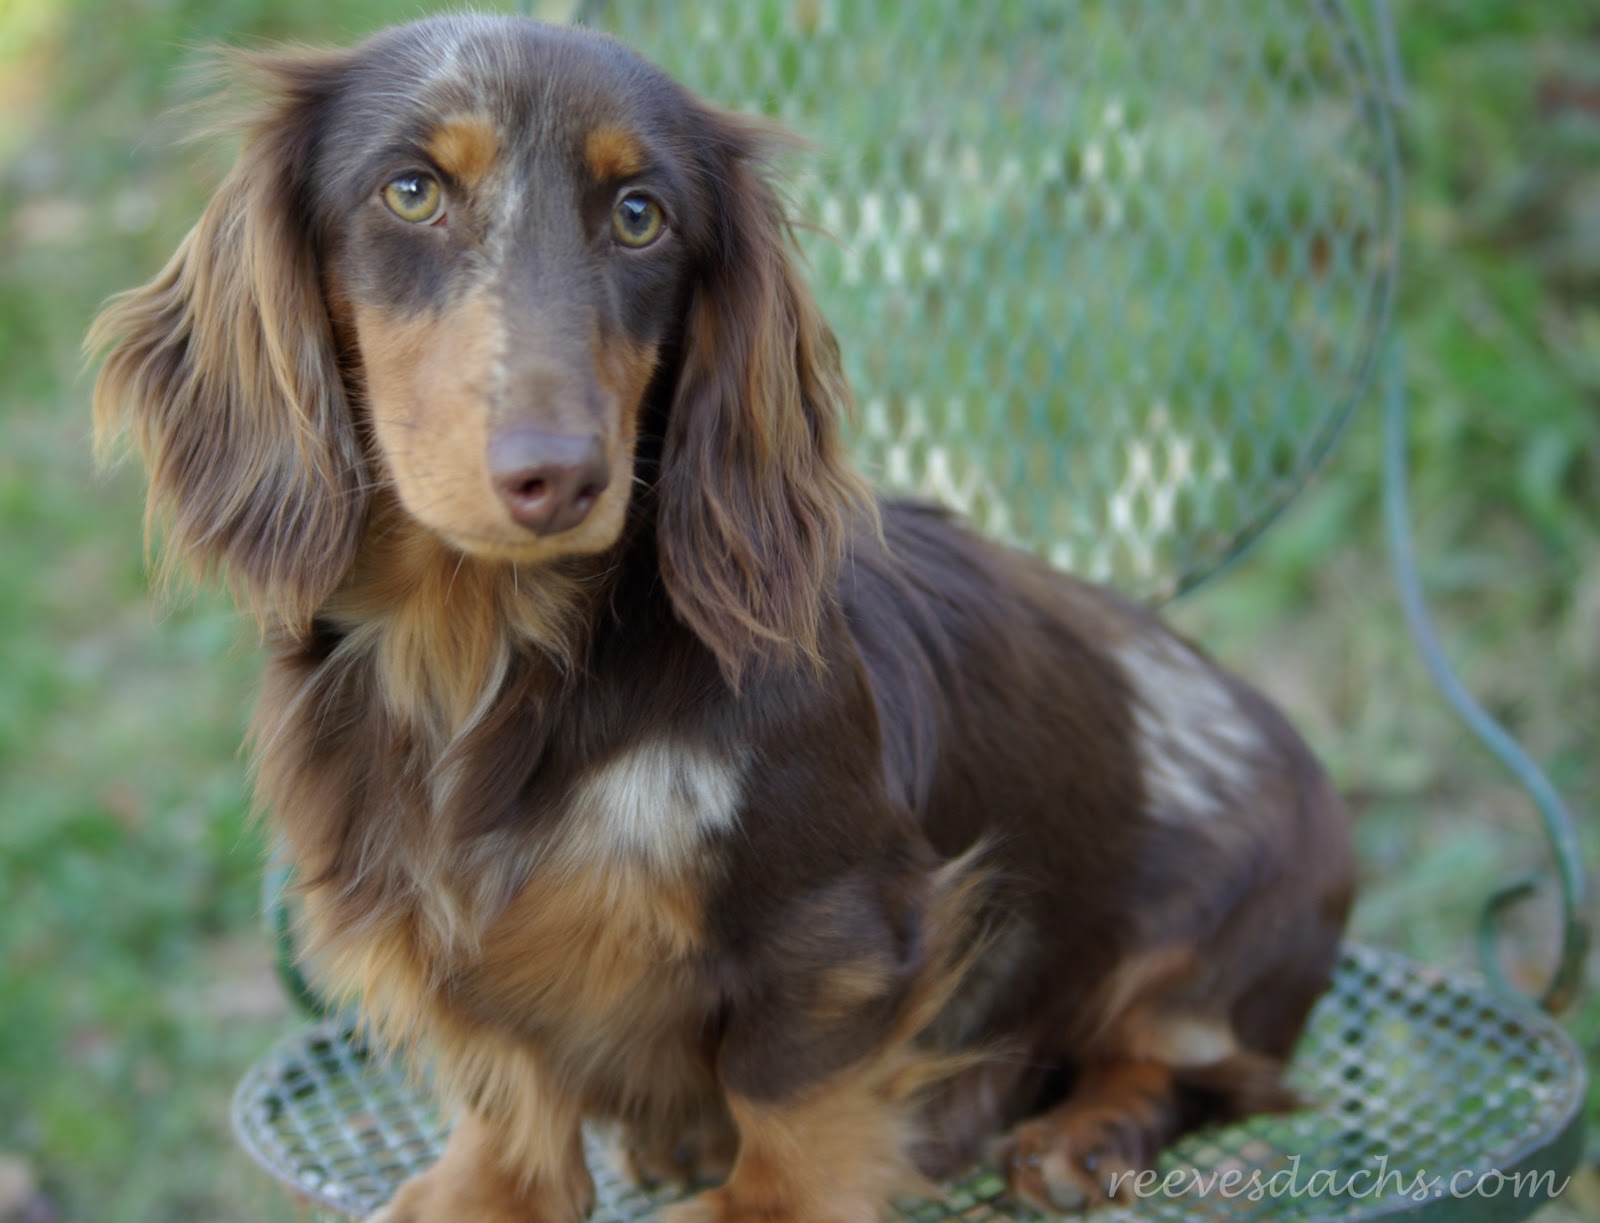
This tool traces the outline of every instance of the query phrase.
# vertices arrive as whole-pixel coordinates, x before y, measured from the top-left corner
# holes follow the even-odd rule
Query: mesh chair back
[[[816,147],[797,169],[792,192],[815,287],[840,338],[859,403],[857,453],[880,485],[950,502],[983,529],[1039,551],[1059,565],[1155,599],[1192,585],[1232,556],[1281,509],[1325,455],[1366,381],[1386,320],[1396,245],[1394,144],[1380,70],[1354,15],[1341,3],[1260,4],[1252,0],[613,0],[586,5],[585,20],[617,34],[718,104],[777,117]]]

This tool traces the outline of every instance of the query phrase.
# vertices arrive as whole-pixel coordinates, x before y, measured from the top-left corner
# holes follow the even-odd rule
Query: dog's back
[[[1144,608],[971,534],[936,507],[894,502],[884,507],[883,544],[862,540],[841,583],[847,618],[870,675],[882,733],[886,775],[942,855],[955,855],[982,843],[996,883],[984,936],[991,946],[935,1030],[938,1040],[993,1044],[1003,1055],[948,1091],[938,1166],[962,1161],[980,1134],[1070,1090],[1073,1075],[1103,1059],[1159,1060],[1190,1074],[1196,1089],[1174,1102],[1172,1128],[1287,1101],[1277,1075],[1331,969],[1353,889],[1353,857],[1344,805],[1299,736],[1261,694],[1223,671]]]

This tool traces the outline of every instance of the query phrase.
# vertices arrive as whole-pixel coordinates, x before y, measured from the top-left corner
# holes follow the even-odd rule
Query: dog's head
[[[227,574],[242,601],[266,620],[302,629],[345,577],[364,541],[373,495],[394,499],[407,523],[488,564],[536,566],[611,550],[633,517],[654,522],[662,575],[678,612],[734,677],[751,657],[814,654],[822,606],[853,516],[867,501],[843,454],[837,419],[846,399],[835,343],[796,274],[784,209],[762,173],[775,134],[762,124],[712,109],[616,42],[587,33],[512,19],[440,18],[389,31],[349,51],[250,56],[244,63],[266,86],[235,167],[171,262],[153,282],[110,303],[90,341],[110,348],[95,394],[102,440],[129,426],[151,472],[151,508],[167,524],[166,557]]]

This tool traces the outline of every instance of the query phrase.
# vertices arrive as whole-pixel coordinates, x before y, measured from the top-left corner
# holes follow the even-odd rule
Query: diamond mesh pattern
[[[839,335],[860,406],[856,450],[880,484],[954,504],[982,528],[1043,553],[1064,567],[1154,598],[1188,587],[1228,558],[1286,503],[1321,458],[1364,383],[1389,296],[1396,243],[1393,146],[1386,107],[1356,27],[1341,4],[1196,0],[674,0],[591,0],[582,11],[719,104],[775,116],[815,144],[792,186],[814,285]]]
[[[1259,1169],[1263,1179],[1292,1168],[1299,1155],[1301,1197],[1269,1193],[1252,1202],[1239,1192],[1158,1196],[1095,1214],[1102,1220],[1343,1219],[1409,1208],[1417,1174],[1447,1178],[1462,1170],[1509,1172],[1572,1124],[1583,1096],[1583,1072],[1575,1049],[1553,1021],[1464,977],[1449,975],[1386,952],[1350,946],[1338,966],[1333,988],[1315,1011],[1295,1063],[1294,1080],[1312,1105],[1308,1110],[1189,1135],[1164,1156],[1157,1171]],[[322,1024],[287,1039],[253,1068],[236,1092],[233,1123],[244,1146],[271,1173],[317,1204],[359,1217],[380,1205],[404,1177],[425,1167],[439,1151],[444,1133],[425,1099],[396,1068],[370,1056],[348,1025]],[[906,1203],[903,1216],[918,1223],[1009,1219],[998,1174],[986,1169],[949,1188],[944,1200]],[[613,1173],[601,1137],[590,1134],[588,1155],[600,1195],[592,1223],[622,1223],[650,1218],[672,1194],[646,1194]],[[1341,1177],[1367,1169],[1352,1193],[1318,1193],[1310,1173],[1324,1168]],[[1395,1174],[1382,1196],[1371,1189],[1380,1156]]]

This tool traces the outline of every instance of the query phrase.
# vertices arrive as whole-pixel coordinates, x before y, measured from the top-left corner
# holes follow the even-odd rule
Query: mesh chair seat
[[[1171,1188],[1096,1215],[1107,1220],[1285,1219],[1302,1220],[1376,1218],[1407,1211],[1429,1219],[1502,1217],[1509,1204],[1527,1212],[1562,1186],[1578,1154],[1583,1086],[1578,1052],[1554,1021],[1518,1001],[1488,990],[1477,979],[1445,973],[1387,952],[1352,945],[1343,952],[1332,990],[1319,1002],[1296,1058],[1292,1080],[1310,1105],[1299,1112],[1193,1133],[1163,1155],[1156,1173]],[[321,1207],[358,1218],[380,1206],[406,1176],[425,1169],[441,1150],[444,1131],[427,1095],[393,1064],[370,1053],[352,1023],[331,1021],[308,1028],[280,1043],[242,1080],[233,1103],[235,1131],[254,1158],[301,1197]],[[984,1169],[949,1187],[943,1199],[903,1203],[901,1214],[916,1223],[1011,1218],[997,1173]],[[652,1218],[674,1194],[642,1192],[613,1172],[602,1135],[590,1133],[588,1155],[599,1193],[593,1223],[633,1223]]]

